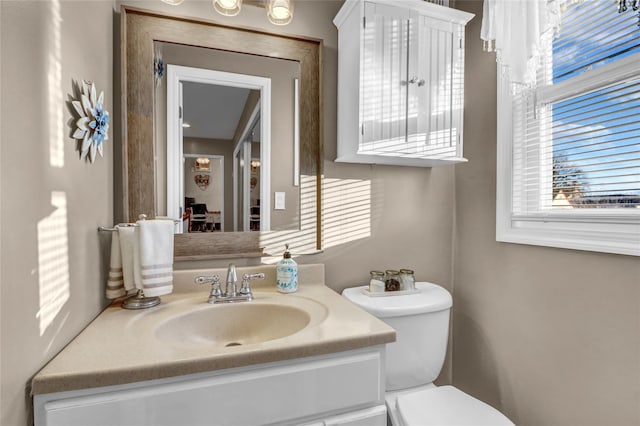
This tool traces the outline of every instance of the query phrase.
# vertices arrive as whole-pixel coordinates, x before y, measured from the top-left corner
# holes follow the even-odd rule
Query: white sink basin
[[[242,302],[230,304],[210,305],[198,310],[185,312],[171,317],[159,323],[155,330],[155,334],[158,339],[180,346],[202,346],[231,347],[265,342],[289,336],[307,327],[311,320],[310,314],[305,310],[299,307],[273,303]]]

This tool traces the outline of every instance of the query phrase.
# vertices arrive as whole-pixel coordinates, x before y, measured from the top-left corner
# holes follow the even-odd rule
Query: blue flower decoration
[[[109,121],[109,113],[103,109],[103,91],[98,97],[94,83],[84,81],[82,84],[82,92],[80,96],[80,100],[73,100],[72,104],[79,117],[76,122],[76,129],[72,137],[82,142],[79,148],[81,159],[88,158],[90,162],[93,162],[97,153],[103,154],[103,142],[108,139]]]
[[[157,84],[161,81],[165,73],[165,65],[162,57],[160,53],[158,52],[155,57],[154,60],[154,75],[156,83]]]
[[[89,124],[89,126],[93,131],[92,140],[98,144],[100,144],[106,139],[109,128],[109,113],[106,111],[104,111],[102,104],[98,102],[95,107],[92,111],[93,119]]]

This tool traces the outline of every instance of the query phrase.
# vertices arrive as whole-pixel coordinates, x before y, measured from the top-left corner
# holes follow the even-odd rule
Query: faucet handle
[[[241,295],[248,296],[249,300],[252,300],[252,292],[250,286],[250,279],[264,279],[266,274],[262,273],[248,274],[244,273],[242,279],[242,285],[240,291],[239,291]]]
[[[220,278],[218,274],[210,276],[199,276],[194,279],[195,284],[206,284],[211,283],[212,287],[211,286],[210,298],[212,297],[216,298],[221,296],[222,294],[220,286]]]
[[[209,284],[207,283],[215,284],[217,281],[219,285],[220,276],[216,274],[217,275],[205,276],[198,276],[194,279],[194,283],[197,284]]]

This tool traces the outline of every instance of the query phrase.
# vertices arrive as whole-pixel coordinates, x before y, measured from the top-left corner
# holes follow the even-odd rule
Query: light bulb
[[[220,6],[226,9],[235,9],[236,7],[236,3],[238,3],[234,0],[220,0],[217,2],[221,5]]]
[[[288,8],[280,6],[272,8],[272,16],[275,18],[280,20],[288,18],[290,14]]]
[[[270,22],[276,25],[285,25],[289,23],[292,19],[293,15],[293,0],[269,0],[267,7],[267,15]]]
[[[240,12],[242,4],[242,0],[213,0],[213,6],[216,11],[221,14],[225,16],[235,16]]]

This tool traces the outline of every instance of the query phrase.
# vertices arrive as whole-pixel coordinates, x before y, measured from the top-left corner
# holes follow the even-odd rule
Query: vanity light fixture
[[[195,159],[194,170],[197,171],[205,171],[210,172],[211,168],[210,159],[205,157],[199,157]]]
[[[227,16],[233,16],[237,15],[240,11],[242,6],[242,0],[212,0],[214,9],[222,15]]]
[[[293,17],[294,5],[294,0],[246,0],[247,4],[259,7],[264,7],[267,11],[267,17],[270,22],[275,25],[286,25],[290,23]],[[236,16],[241,11],[243,0],[212,0],[213,8],[222,15],[227,16]],[[185,0],[160,0],[168,4],[176,5],[180,4]]]
[[[294,7],[293,0],[267,0],[267,15],[268,19],[272,24],[277,25],[286,25],[290,23],[293,17],[293,11]]]

